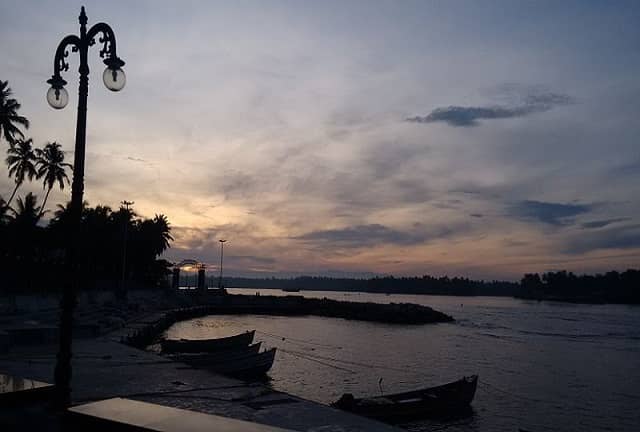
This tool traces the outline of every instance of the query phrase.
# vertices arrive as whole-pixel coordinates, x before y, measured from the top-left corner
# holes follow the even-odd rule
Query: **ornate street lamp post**
[[[55,402],[64,407],[70,405],[71,391],[71,357],[73,314],[76,303],[76,294],[78,282],[77,261],[79,236],[83,198],[86,131],[86,120],[89,68],[87,59],[88,49],[96,43],[96,37],[102,46],[99,53],[107,67],[103,74],[103,80],[107,88],[113,91],[119,91],[124,87],[126,80],[122,67],[125,63],[117,57],[115,35],[110,26],[104,23],[99,23],[87,30],[87,17],[83,6],[79,17],[80,35],[69,35],[63,38],[57,48],[55,55],[53,76],[46,82],[52,85],[47,94],[47,101],[54,109],[62,109],[68,104],[68,94],[64,87],[67,83],[61,76],[61,72],[68,71],[69,65],[67,59],[70,47],[72,52],[78,52],[80,57],[79,75],[79,92],[71,201],[69,209],[69,218],[71,230],[65,256],[67,276],[61,306],[59,349],[55,371],[55,382],[59,395]]]

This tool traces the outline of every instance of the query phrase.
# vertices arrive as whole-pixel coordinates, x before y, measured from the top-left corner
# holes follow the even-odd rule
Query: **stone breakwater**
[[[159,335],[176,322],[209,315],[242,314],[255,314],[285,316],[311,315],[394,324],[408,324],[413,325],[448,322],[455,321],[452,317],[426,306],[404,303],[383,304],[366,302],[349,302],[326,299],[307,298],[300,296],[228,295],[198,297],[199,305],[169,310],[158,314],[130,332],[123,338],[123,342],[136,347],[142,347],[153,343]]]

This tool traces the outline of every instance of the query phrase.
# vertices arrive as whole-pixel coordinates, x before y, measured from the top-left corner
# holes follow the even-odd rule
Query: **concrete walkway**
[[[126,328],[120,332],[92,339],[74,340],[73,381],[72,399],[74,404],[115,397],[123,397],[265,424],[293,430],[315,432],[391,432],[399,429],[274,390],[266,384],[251,384],[173,362],[155,354],[129,347],[117,342]],[[51,382],[55,363],[56,345],[25,347],[0,356],[0,372]]]

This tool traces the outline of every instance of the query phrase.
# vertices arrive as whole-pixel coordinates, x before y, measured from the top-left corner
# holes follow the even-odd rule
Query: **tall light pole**
[[[120,299],[125,300],[127,297],[127,293],[125,284],[126,276],[126,265],[127,243],[127,239],[129,218],[131,214],[128,207],[136,203],[129,201],[123,200],[120,205],[124,208],[126,212],[123,219],[124,224],[123,231],[123,249],[122,253],[121,276],[121,282],[119,295]]]
[[[70,232],[65,255],[66,280],[61,305],[59,348],[55,370],[55,384],[59,394],[55,401],[62,407],[69,406],[71,399],[71,371],[73,314],[76,303],[76,294],[78,283],[78,253],[83,200],[86,133],[86,119],[89,69],[88,62],[88,49],[96,43],[96,37],[101,45],[99,53],[107,67],[103,74],[103,81],[107,88],[113,91],[119,91],[125,86],[126,78],[121,68],[125,63],[117,56],[115,35],[110,26],[104,23],[97,23],[87,31],[87,17],[83,6],[79,17],[80,35],[69,35],[63,38],[57,47],[54,59],[54,69],[52,77],[46,82],[52,85],[47,94],[47,101],[54,109],[62,109],[68,104],[68,94],[64,87],[68,83],[61,77],[61,73],[69,70],[67,59],[70,47],[72,52],[78,52],[80,57],[79,76],[79,92],[71,201],[69,209]]]
[[[221,245],[220,265],[219,286],[220,290],[222,287],[223,266],[224,243],[228,240],[224,239],[220,239],[219,241]]]

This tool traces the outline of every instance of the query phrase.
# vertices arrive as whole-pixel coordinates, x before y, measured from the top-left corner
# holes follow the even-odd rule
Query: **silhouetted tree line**
[[[623,272],[611,271],[603,274],[587,275],[576,275],[568,271],[548,272],[541,275],[537,274],[525,274],[521,281],[521,292],[520,297],[526,298],[593,303],[627,303],[640,304],[640,270],[629,269]]]
[[[395,277],[391,276],[362,279],[322,277],[299,277],[288,279],[267,278],[263,279],[225,277],[225,286],[230,287],[271,288],[332,291],[354,291],[380,293],[418,294],[449,295],[472,296],[476,295],[513,296],[518,294],[519,288],[519,283],[499,281],[481,281],[458,277],[450,278],[446,276],[437,278],[429,275],[418,277]]]
[[[542,274],[526,274],[520,282],[485,281],[456,277],[450,278],[445,276],[438,278],[426,275],[421,277],[395,277],[391,276],[362,279],[319,277],[273,278],[249,278],[227,277],[224,284],[228,287],[313,290],[324,291],[353,291],[379,293],[447,295],[470,296],[510,296],[529,299],[550,300],[590,303],[627,303],[640,304],[640,270],[629,270],[622,272],[613,271],[602,274],[579,276],[567,271],[550,272]]]
[[[85,205],[82,215],[80,251],[78,264],[82,289],[95,287],[101,283],[116,288],[122,276],[122,260],[125,243],[125,225],[127,253],[125,277],[129,285],[156,287],[166,282],[170,264],[158,258],[171,244],[171,226],[163,214],[150,219],[139,218],[133,211],[123,207],[115,211],[105,206],[89,207]],[[70,237],[68,206],[60,206],[47,226],[39,226],[40,215],[35,196],[29,193],[24,199],[20,198],[16,209],[11,209],[0,220],[0,287],[20,292],[31,291],[51,292],[61,288],[65,282],[64,274],[65,247]]]
[[[18,113],[21,106],[13,96],[7,81],[0,80],[0,139],[8,143],[6,162],[9,176],[15,184],[8,199],[0,198],[0,292],[11,290],[22,292],[35,290],[50,291],[60,289],[65,282],[64,269],[65,248],[70,237],[67,207],[58,205],[53,217],[45,227],[40,222],[47,211],[46,206],[49,195],[56,184],[62,190],[69,182],[67,171],[73,167],[65,161],[65,155],[60,144],[53,142],[46,143],[42,148],[34,148],[32,139],[26,138],[23,129],[29,129],[30,122]],[[85,205],[82,213],[80,250],[78,264],[81,288],[90,288],[102,281],[113,287],[122,277],[124,245],[126,241],[127,253],[125,280],[148,286],[156,286],[166,280],[169,265],[166,261],[157,259],[169,246],[172,239],[170,226],[165,215],[157,215],[151,219],[142,219],[126,207],[115,211],[106,206],[89,207]],[[45,196],[40,204],[35,194],[29,193],[23,197],[17,195],[25,181],[41,180]]]

